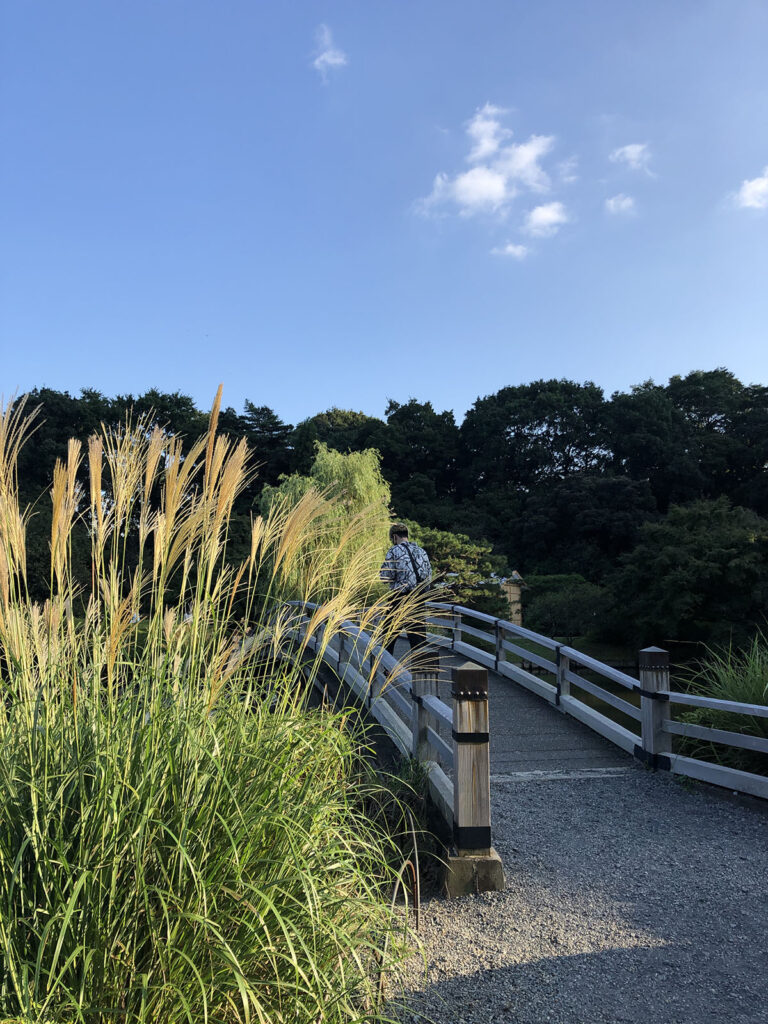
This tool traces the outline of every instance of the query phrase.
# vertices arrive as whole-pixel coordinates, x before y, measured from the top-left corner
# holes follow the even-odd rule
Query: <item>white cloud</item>
[[[509,196],[509,185],[504,175],[486,166],[478,166],[465,173],[457,176],[449,185],[451,194],[464,213],[486,208],[493,210],[502,205]]]
[[[531,236],[546,237],[554,235],[562,225],[568,222],[569,218],[562,202],[552,202],[547,204],[540,205],[531,210],[527,215],[522,229]]]
[[[472,163],[483,160],[497,152],[501,141],[511,135],[511,131],[502,127],[499,116],[506,112],[502,109],[486,102],[484,107],[478,110],[467,126],[467,133],[474,142],[474,146],[466,160]]]
[[[520,244],[509,243],[500,247],[496,247],[491,250],[491,254],[512,258],[519,261],[524,259],[528,254],[529,250],[527,246]]]
[[[768,209],[768,166],[765,167],[763,175],[749,180],[744,180],[739,190],[734,197],[737,207],[748,209]]]
[[[605,200],[605,208],[608,213],[615,215],[626,215],[635,212],[635,201],[633,197],[621,193]]]
[[[554,146],[554,136],[533,135],[524,143],[511,142],[512,131],[504,127],[502,120],[506,110],[486,102],[465,125],[471,145],[465,160],[474,165],[470,170],[452,175],[442,172],[436,176],[431,194],[418,202],[415,207],[423,213],[434,212],[436,208],[456,208],[461,215],[491,212],[503,217],[510,203],[521,189],[544,193],[550,189],[550,179],[541,162]]]
[[[650,168],[651,153],[648,144],[644,143],[633,143],[614,149],[609,155],[609,161],[617,163],[623,163],[633,170],[643,171],[652,176]]]
[[[545,192],[550,188],[550,178],[538,162],[551,150],[554,144],[554,136],[534,136],[525,143],[517,145],[511,144],[502,148],[499,153],[494,165],[510,182],[518,181],[534,191]]]
[[[321,24],[316,32],[317,44],[317,55],[311,64],[321,75],[326,82],[329,70],[345,66],[348,62],[347,55],[340,49],[335,46],[333,40],[331,32],[327,25]]]

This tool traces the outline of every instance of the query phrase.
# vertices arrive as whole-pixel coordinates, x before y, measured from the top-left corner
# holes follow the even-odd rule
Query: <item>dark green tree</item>
[[[593,383],[578,384],[567,380],[541,380],[530,384],[504,388],[495,394],[478,400],[469,411],[461,428],[468,474],[468,485],[475,495],[493,486],[528,490],[541,484],[565,478],[575,473],[595,472],[605,464],[608,455],[605,445],[603,418],[604,399],[602,390]]]
[[[269,406],[257,406],[246,399],[244,414],[241,419],[245,437],[252,452],[254,460],[259,467],[258,481],[260,485],[277,483],[279,477],[289,471],[291,440],[294,429],[291,424],[285,424]]]
[[[386,408],[387,426],[381,447],[384,470],[395,488],[395,499],[397,500],[396,487],[416,474],[431,480],[437,497],[452,495],[456,489],[456,467],[459,443],[459,433],[452,411],[436,412],[430,402],[421,402],[411,399],[403,404],[390,399]]]
[[[304,421],[298,426],[311,425],[314,432],[314,439],[344,454],[371,448],[377,448],[384,425],[381,420],[358,411],[333,407]]]
[[[579,574],[565,574],[537,575],[526,576],[523,594],[523,620],[526,627],[546,636],[571,639],[593,633],[598,625],[604,609],[605,597],[602,589]]]
[[[636,542],[640,525],[656,515],[656,505],[647,480],[637,481],[619,476],[574,475],[554,485],[538,488],[527,497],[522,518],[521,569],[527,576],[531,573],[577,573],[594,582],[599,582],[617,563],[619,556],[630,550]]]
[[[605,411],[606,432],[612,471],[616,474],[624,474],[635,480],[647,480],[659,509],[664,513],[671,502],[691,501],[702,494],[703,478],[692,443],[690,426],[663,387],[649,381],[631,389],[630,393],[614,393]]]
[[[641,525],[637,546],[621,560],[620,568],[608,580],[611,614],[606,620],[606,629],[630,642],[665,644],[677,641],[701,641],[710,645],[734,642],[739,644],[754,634],[756,627],[765,627],[768,604],[768,521],[751,510],[732,506],[726,497],[711,500],[701,500],[686,506],[672,506],[664,521]]]

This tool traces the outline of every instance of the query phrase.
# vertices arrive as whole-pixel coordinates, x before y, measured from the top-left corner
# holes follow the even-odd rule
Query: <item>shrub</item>
[[[317,658],[295,638],[299,616],[329,643],[355,608],[370,604],[368,631],[380,642],[390,625],[371,595],[370,552],[357,541],[368,530],[364,511],[333,543],[317,544],[317,532],[328,517],[328,500],[310,490],[294,508],[276,503],[267,517],[253,520],[250,555],[241,565],[228,563],[228,520],[234,499],[250,479],[246,446],[216,436],[217,398],[208,432],[182,459],[179,441],[140,422],[88,442],[89,496],[78,487],[79,446],[74,442],[54,472],[50,598],[40,607],[27,597],[24,547],[29,511],[19,509],[15,462],[31,421],[20,404],[0,417],[0,774],[0,1015],[38,1022],[304,1022],[376,1019],[377,972],[397,958],[387,900],[394,876],[392,839],[366,812],[382,788],[359,754],[364,737],[350,712],[309,711],[304,700],[305,677],[317,672]],[[69,538],[77,521],[86,523],[90,537],[92,589],[84,594],[72,580]],[[123,573],[128,545],[138,552],[138,570]],[[315,612],[303,607],[308,600],[324,601]]]
[[[722,700],[759,705],[768,705],[768,638],[759,632],[747,647],[740,651],[729,649],[720,653],[711,650],[702,666],[691,679],[688,687],[690,692]],[[688,755],[709,760],[714,760],[734,768],[768,775],[768,754],[724,745],[691,740],[686,740],[683,746]],[[727,731],[743,733],[768,739],[768,718],[747,716],[708,708],[697,708],[684,712],[683,720],[696,724]]]

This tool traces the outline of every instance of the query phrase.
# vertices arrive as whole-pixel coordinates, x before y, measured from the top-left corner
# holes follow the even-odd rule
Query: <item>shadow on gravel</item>
[[[596,953],[563,956],[477,972],[434,983],[409,997],[410,1011],[399,1018],[404,1022],[419,1020],[414,1011],[442,1024],[545,1024],[749,1024],[764,1024],[768,1019],[764,980],[757,974],[748,988],[740,987],[729,973],[713,969],[705,952],[692,972],[689,958],[673,946],[600,951]]]
[[[764,967],[768,961],[768,817],[710,797],[705,791],[687,791],[670,778],[639,771],[615,780],[498,785],[493,793],[494,837],[508,876],[505,890],[452,901],[433,900],[425,908],[422,939],[429,966],[428,982],[411,972],[409,1004],[439,1024],[709,1024],[768,1024],[768,986]]]

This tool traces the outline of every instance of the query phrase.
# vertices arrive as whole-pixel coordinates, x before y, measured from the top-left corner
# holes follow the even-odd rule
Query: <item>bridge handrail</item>
[[[676,735],[768,753],[768,739],[751,734],[677,721],[671,718],[670,705],[707,708],[754,718],[768,718],[768,706],[725,700],[671,690],[668,653],[652,647],[640,652],[640,679],[635,678],[571,647],[515,624],[466,607],[430,601],[427,607],[451,613],[446,623],[451,630],[451,637],[432,635],[435,642],[476,660],[530,690],[651,766],[754,795],[768,798],[768,776],[737,770],[705,759],[688,757],[673,752],[671,738]],[[639,731],[630,730],[589,705],[571,692],[571,685],[589,693],[639,725]],[[640,708],[616,695],[593,679],[587,679],[575,669],[589,673],[640,696]],[[507,636],[519,637],[555,653],[555,662],[509,642]],[[465,635],[496,643],[493,654],[464,640]],[[493,634],[464,624],[465,617],[493,625]],[[553,682],[541,679],[525,668],[525,661],[551,675]],[[505,651],[522,659],[520,665],[504,660]]]
[[[685,756],[672,751],[672,736],[680,736],[768,753],[768,739],[750,734],[673,720],[671,705],[707,708],[754,718],[768,718],[768,707],[671,690],[668,653],[652,647],[640,652],[639,680],[565,644],[516,624],[461,605],[429,601],[426,609],[445,615],[429,617],[428,623],[444,627],[448,635],[429,632],[426,637],[436,646],[446,647],[523,686],[654,768],[658,768],[768,799],[768,776],[738,770],[707,760]],[[399,720],[398,745],[404,754],[413,754],[415,739],[407,740],[404,730],[419,731],[419,754],[437,770],[445,815],[453,798],[453,784],[441,765],[450,769],[449,746],[438,730],[450,720],[451,708],[431,693],[415,701],[412,675],[402,669],[390,680],[399,663],[394,657],[374,645],[371,636],[350,620],[343,622],[344,631],[368,654],[374,653],[380,669],[366,682],[349,657],[345,671],[354,675],[358,691],[366,690],[372,711],[386,705]],[[592,695],[637,725],[629,729],[584,701],[570,690],[572,686]],[[554,661],[509,641],[510,637],[524,640],[554,654]],[[602,681],[639,695],[640,707],[610,691]],[[465,620],[492,626],[492,630],[477,629]],[[340,667],[344,651],[331,649]],[[535,667],[551,678],[552,682],[532,672]],[[473,638],[484,642],[488,650],[469,642]],[[406,693],[411,701],[410,714],[406,713]],[[519,662],[505,660],[508,652],[518,658]],[[313,611],[318,605],[304,604]]]

